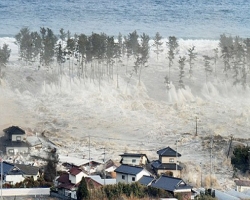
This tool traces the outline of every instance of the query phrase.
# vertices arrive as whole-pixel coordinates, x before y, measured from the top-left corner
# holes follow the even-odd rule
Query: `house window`
[[[136,159],[132,159],[132,163],[135,163],[136,161]]]
[[[170,158],[169,161],[170,163],[174,163],[174,158]]]
[[[21,141],[21,136],[16,136],[16,141]]]
[[[7,151],[11,154],[15,153],[14,152],[14,149],[10,149]]]
[[[125,175],[122,175],[122,179],[125,180]]]
[[[135,181],[135,177],[132,177],[132,181]]]

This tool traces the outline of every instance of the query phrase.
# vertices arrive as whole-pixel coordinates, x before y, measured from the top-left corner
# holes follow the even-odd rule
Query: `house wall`
[[[117,171],[116,176],[116,182],[129,183],[135,182],[137,181],[144,175],[150,176],[151,175],[148,171],[144,170],[141,171],[141,172],[136,175],[125,174],[119,173]],[[124,176],[124,179],[121,177]],[[134,182],[133,180],[134,177]]]
[[[70,174],[69,175],[69,179],[71,182],[71,183],[75,184],[79,183],[84,175],[84,174],[85,173],[81,172],[75,176]]]
[[[16,155],[18,153],[28,153],[29,152],[29,148],[27,147],[6,147],[6,154],[9,155]]]
[[[177,161],[176,157],[162,157],[161,155],[160,159],[161,163],[172,163],[176,163]],[[172,161],[173,162],[171,162],[171,161]]]
[[[140,157],[129,157],[125,156],[127,157],[123,157],[122,163],[125,164],[132,165],[136,166],[134,165],[140,165],[141,159]]]
[[[237,191],[239,192],[243,192],[250,189],[250,187],[248,186],[237,186]]]
[[[15,184],[19,182],[22,182],[24,179],[25,178],[21,175],[5,175],[5,181],[9,183],[14,185]]]
[[[36,181],[37,180],[39,176],[39,172],[36,174],[38,175],[24,175],[24,178],[28,177],[32,177],[33,176],[34,181]]]
[[[175,171],[177,170],[158,170],[158,172],[156,173],[160,174],[158,175],[163,174],[167,172],[172,172],[173,173],[173,177],[179,177],[180,179],[180,170]]]
[[[12,136],[11,140],[14,141],[23,141],[24,137],[24,135],[12,134]]]

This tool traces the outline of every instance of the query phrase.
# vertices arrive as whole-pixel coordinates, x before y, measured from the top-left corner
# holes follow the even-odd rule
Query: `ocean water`
[[[73,33],[81,33],[90,34],[94,32],[98,33],[103,32],[109,35],[117,36],[119,32],[125,35],[135,30],[140,34],[144,32],[152,37],[158,32],[165,37],[173,35],[179,38],[200,39],[217,39],[223,33],[229,34],[233,36],[250,37],[250,2],[247,0],[188,0],[129,0],[122,1],[118,0],[19,0],[0,0],[0,36],[12,36],[17,34],[22,27],[28,27],[33,31],[39,31],[39,27],[50,27],[55,33],[59,33],[60,27]]]

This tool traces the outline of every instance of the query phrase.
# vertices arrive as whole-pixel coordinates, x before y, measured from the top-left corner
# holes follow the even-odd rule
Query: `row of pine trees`
[[[126,69],[126,74],[130,73],[130,79],[133,74],[138,74],[139,84],[141,80],[142,69],[148,66],[148,62],[150,55],[150,49],[155,54],[158,61],[160,55],[165,54],[167,72],[165,78],[165,82],[168,88],[174,76],[171,72],[173,67],[179,67],[178,84],[179,88],[185,88],[184,79],[192,79],[194,76],[195,66],[195,62],[198,58],[198,53],[193,45],[187,50],[186,55],[179,55],[179,51],[180,47],[176,36],[170,36],[165,44],[161,35],[157,32],[153,40],[153,44],[149,45],[150,37],[144,33],[140,35],[135,31],[124,36],[120,33],[116,38],[113,36],[109,36],[104,33],[93,33],[90,35],[81,34],[72,36],[69,31],[65,32],[62,28],[57,36],[51,29],[42,27],[39,32],[35,31],[33,32],[26,28],[22,28],[15,37],[19,50],[20,59],[26,62],[26,64],[34,63],[39,63],[37,68],[44,67],[49,71],[55,70],[60,75],[67,73],[72,77],[76,77],[83,78],[84,80],[88,78],[93,81],[98,80],[100,87],[100,82],[105,77],[109,80],[115,79],[119,88],[119,75],[121,66]],[[212,74],[217,78],[218,70],[222,71],[227,79],[232,79],[234,85],[241,84],[245,89],[248,84],[247,77],[250,71],[250,38],[243,39],[239,37],[231,37],[224,34],[220,36],[219,48],[211,49],[212,55],[202,55],[206,80],[207,82]],[[0,69],[5,66],[9,58],[11,50],[8,49],[8,45],[4,44],[2,48],[0,46]],[[133,70],[128,70],[129,65]]]

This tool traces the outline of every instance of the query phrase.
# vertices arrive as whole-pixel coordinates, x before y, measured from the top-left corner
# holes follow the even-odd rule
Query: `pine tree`
[[[218,55],[219,51],[218,48],[214,48],[216,49],[213,49],[214,53],[214,58],[213,56],[214,64],[214,72],[216,78],[217,76],[217,61],[219,57]]]
[[[204,61],[205,70],[206,76],[206,82],[207,84],[208,77],[208,73],[212,74],[210,73],[212,73],[212,68],[210,63],[211,57],[210,57],[206,55],[202,57],[204,58]]]
[[[169,69],[168,75],[165,77],[165,81],[167,84],[169,88],[170,80],[170,68],[172,67],[174,58],[175,58],[175,54],[177,53],[177,49],[179,45],[177,41],[177,38],[174,36],[169,36],[169,39],[167,43],[166,41],[166,44],[169,50],[168,51]]]
[[[84,177],[83,177],[78,187],[76,194],[77,196],[77,200],[89,199],[90,195],[88,190],[86,181]]]
[[[192,47],[188,49],[188,54],[189,60],[188,58],[189,68],[190,66],[189,71],[189,77],[191,78],[193,75],[193,65],[194,65],[193,61],[195,61],[197,56],[197,53],[194,52],[195,48],[195,46],[192,46]]]
[[[183,79],[185,71],[184,70],[186,58],[185,56],[181,57],[180,57],[178,62],[179,64],[180,73],[179,76],[179,88],[181,88],[185,89],[185,86],[182,79]]]
[[[154,38],[154,44],[153,45],[155,48],[154,52],[155,52],[157,56],[157,60],[158,62],[158,57],[161,52],[163,52],[163,50],[162,46],[163,42],[160,40],[162,40],[162,36],[158,33],[160,32],[157,32]]]
[[[2,49],[0,46],[0,78],[2,78],[2,69],[4,66],[5,68],[7,64],[10,56],[11,51],[8,46],[7,44],[3,44]]]

